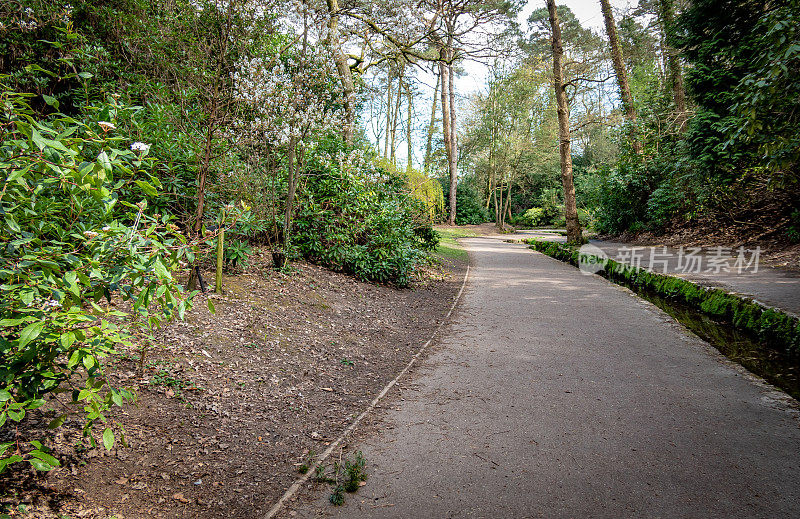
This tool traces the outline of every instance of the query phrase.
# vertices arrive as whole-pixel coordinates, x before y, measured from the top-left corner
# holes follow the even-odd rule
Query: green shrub
[[[461,180],[458,185],[456,193],[456,210],[455,225],[475,225],[489,221],[489,214],[487,210],[484,206],[480,195],[470,182]],[[449,214],[449,180],[442,178],[443,194],[446,204],[446,213]]]
[[[103,359],[114,354],[117,344],[131,344],[132,335],[118,325],[124,314],[99,304],[116,292],[131,304],[140,329],[151,330],[175,315],[182,316],[189,304],[171,272],[183,257],[192,258],[184,240],[168,216],[150,215],[146,198],[134,204],[130,202],[141,195],[157,196],[158,179],[150,174],[154,164],[147,156],[148,146],[117,134],[115,114],[125,109],[112,101],[107,105],[88,108],[87,122],[58,114],[46,118],[36,117],[26,102],[26,96],[10,92],[1,93],[0,106],[6,107],[0,118],[0,178],[4,178],[0,198],[0,336],[0,427],[7,419],[20,422],[28,411],[48,404],[62,392],[72,395],[60,403],[83,405],[86,435],[94,446],[93,425],[104,423],[103,444],[110,450],[116,433],[104,414],[107,409],[134,397],[128,390],[110,386],[103,373]],[[44,452],[41,444],[33,440],[27,452],[8,454],[12,443],[0,443],[0,472],[10,463],[26,460],[39,470],[58,464]],[[60,415],[52,425],[58,427],[67,415]],[[50,100],[55,110],[59,102]]]
[[[532,207],[526,211],[523,215],[519,217],[514,220],[514,225],[519,225],[527,227],[535,227],[541,224],[544,217],[545,212],[543,208],[539,207]]]
[[[295,222],[296,231],[291,241],[303,257],[333,269],[351,273],[365,280],[407,286],[416,267],[425,257],[423,249],[429,249],[437,236],[430,226],[425,205],[411,195],[405,179],[380,168],[360,150],[345,150],[339,140],[329,139],[307,153],[305,168],[308,180],[298,200],[298,211]]]

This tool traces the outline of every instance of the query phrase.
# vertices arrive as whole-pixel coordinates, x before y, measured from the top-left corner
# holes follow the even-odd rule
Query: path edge
[[[468,264],[460,289],[445,317],[429,338],[394,379],[390,381],[372,401],[326,449],[314,462],[314,466],[324,462],[333,452],[356,428],[371,411],[375,409],[380,402],[399,381],[413,366],[427,349],[445,325],[449,323],[452,314],[460,301],[467,284],[472,266]],[[284,506],[302,487],[311,477],[313,471],[309,470],[289,487],[283,495],[269,510],[263,519],[272,519],[282,510]]]

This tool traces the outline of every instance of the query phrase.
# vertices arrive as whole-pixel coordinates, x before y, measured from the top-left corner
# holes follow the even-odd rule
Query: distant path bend
[[[622,288],[516,244],[493,238],[467,239],[473,270],[459,313],[434,354],[423,364],[411,390],[404,391],[394,410],[388,412],[386,430],[359,446],[367,458],[369,478],[365,487],[348,497],[345,506],[335,508],[326,503],[327,489],[320,490],[315,502],[294,511],[297,517],[410,518],[480,517],[493,518],[552,517],[800,517],[800,422],[795,401],[768,387],[729,362],[655,308]]]

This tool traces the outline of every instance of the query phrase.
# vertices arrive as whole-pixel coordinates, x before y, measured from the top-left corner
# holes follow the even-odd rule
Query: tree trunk
[[[451,162],[451,157],[452,153],[450,123],[451,123],[450,112],[450,107],[448,97],[449,74],[446,63],[442,60],[439,64],[442,81],[441,95],[442,109],[443,136],[448,165],[448,169]],[[455,225],[455,188],[454,190],[451,174],[450,190],[448,200],[449,205],[448,224]],[[446,56],[443,49],[442,56]]]
[[[501,230],[505,230],[505,223],[508,215],[510,215],[510,205],[512,184],[512,180],[513,179],[509,178],[507,192],[505,200],[505,207],[503,210],[502,225]]]
[[[675,16],[673,0],[660,0],[659,5],[659,13],[661,20],[662,29],[667,41],[664,47],[664,53],[666,57],[667,67],[668,83],[672,89],[676,113],[676,125],[679,131],[683,131],[688,118],[685,91],[680,60],[677,51],[669,43],[670,37],[674,30],[674,18]]]
[[[342,137],[348,145],[352,145],[354,136],[355,118],[356,114],[355,99],[355,90],[352,72],[349,66],[347,58],[342,50],[340,42],[338,41],[339,35],[338,25],[339,21],[339,7],[338,0],[327,0],[327,4],[330,16],[329,23],[329,32],[328,37],[334,48],[334,57],[341,82],[342,82],[342,92],[344,96],[345,122],[342,132]]]
[[[390,160],[394,165],[396,162],[396,146],[397,138],[396,140],[397,129],[400,118],[400,111],[404,81],[404,66],[400,68],[398,79],[396,102],[392,118],[391,141]]]
[[[565,214],[567,230],[567,243],[578,244],[582,243],[582,234],[578,218],[575,191],[573,179],[573,168],[571,154],[571,141],[569,125],[569,109],[564,85],[563,72],[563,50],[560,24],[554,0],[547,0],[547,4],[552,32],[553,67],[554,85],[556,97],[559,132],[559,146],[565,207]]]
[[[428,173],[432,160],[432,142],[435,129],[437,105],[437,97],[441,80],[441,76],[437,74],[437,80],[433,96],[431,115],[430,123],[428,129],[426,148],[424,163],[424,170]]]
[[[406,134],[407,144],[407,171],[410,172],[413,168],[412,130],[412,119],[413,97],[411,86],[410,82],[406,85],[407,101],[407,130]]]
[[[449,111],[450,123],[449,127],[450,135],[450,146],[451,152],[448,158],[449,162],[450,190],[449,196],[450,208],[450,213],[448,219],[448,225],[455,225],[457,193],[457,167],[458,151],[456,125],[455,99],[454,74],[452,61],[453,53],[451,46],[448,55],[451,61],[447,65],[448,80],[449,100]]]
[[[627,121],[629,125],[629,136],[633,150],[639,156],[642,152],[642,146],[639,140],[636,128],[637,116],[631,92],[618,35],[609,0],[600,0],[603,15],[607,34],[609,39],[612,61],[621,95],[623,107]]]
[[[392,90],[393,84],[393,79],[391,69],[389,69],[387,73],[387,91],[386,114],[387,115],[386,122],[386,130],[384,150],[383,156],[388,160],[389,154],[389,143],[391,130],[390,130],[392,122],[392,104],[393,94]]]

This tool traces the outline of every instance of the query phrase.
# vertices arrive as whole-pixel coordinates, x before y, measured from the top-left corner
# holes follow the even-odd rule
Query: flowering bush
[[[167,216],[147,214],[147,201],[131,202],[137,198],[157,195],[158,181],[149,175],[148,146],[116,135],[115,116],[123,108],[113,103],[89,110],[86,122],[62,115],[35,119],[24,94],[0,93],[0,274],[0,429],[9,420],[20,423],[31,409],[58,404],[69,410],[82,405],[85,422],[84,433],[94,445],[93,426],[103,423],[102,443],[110,450],[122,426],[111,424],[104,413],[113,405],[121,405],[135,396],[128,390],[111,386],[104,376],[103,359],[115,353],[116,346],[132,342],[131,334],[119,325],[125,314],[111,306],[113,293],[129,302],[138,325],[151,329],[173,316],[182,316],[190,303],[171,273],[182,256],[191,254],[185,241]],[[38,440],[23,444],[20,439],[0,444],[0,472],[10,463],[26,461],[44,471],[59,464]],[[59,414],[50,426],[60,426],[67,414]],[[57,102],[49,100],[57,111]]]

